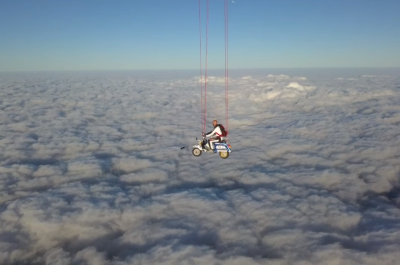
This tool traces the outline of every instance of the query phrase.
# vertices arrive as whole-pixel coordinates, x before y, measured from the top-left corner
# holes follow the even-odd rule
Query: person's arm
[[[218,127],[214,129],[214,130],[207,133],[206,134],[205,136],[208,137],[212,137],[215,133],[216,129],[218,129]]]
[[[221,137],[222,133],[221,129],[220,129],[218,125],[214,130],[206,134],[206,137],[210,137],[216,135],[219,137]]]

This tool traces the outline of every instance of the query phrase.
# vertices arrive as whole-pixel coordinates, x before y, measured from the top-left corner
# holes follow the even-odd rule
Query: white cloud
[[[120,176],[121,181],[123,181],[129,183],[134,183],[141,184],[139,183],[159,182],[164,182],[168,180],[168,174],[164,171],[152,168],[148,168],[150,169],[145,169],[141,171],[138,173],[132,173]]]
[[[398,76],[369,74],[333,73],[329,77],[310,72],[253,72],[243,70],[230,74],[229,143],[234,147],[230,157],[224,161],[214,154],[203,154],[198,159],[191,154],[191,147],[201,132],[199,75],[194,72],[171,73],[149,72],[140,74],[135,72],[11,74],[0,83],[0,259],[6,264],[220,264],[394,264],[399,259],[400,235],[400,168],[398,164],[400,140],[398,129],[400,118]],[[225,124],[224,93],[224,76],[214,73],[209,76],[207,129],[214,118]]]
[[[316,89],[313,87],[309,87],[305,86],[307,87],[301,85],[297,82],[290,82],[292,83],[288,83],[290,84],[285,87],[289,88],[293,88],[296,89],[300,91],[311,90]]]
[[[150,166],[151,166],[151,162],[149,160],[145,159],[138,159],[134,157],[127,157],[125,158],[114,158],[113,161],[113,169],[121,171],[125,173],[129,173],[134,172],[138,170],[146,168]]]

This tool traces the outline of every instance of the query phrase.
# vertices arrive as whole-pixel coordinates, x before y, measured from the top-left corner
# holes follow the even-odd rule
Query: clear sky
[[[198,0],[17,0],[0,0],[0,71],[51,70],[163,69],[199,69],[199,39]],[[400,67],[400,0],[235,0],[229,2],[229,50],[230,68],[307,67]],[[224,68],[224,25],[223,0],[210,0],[209,61],[209,68]],[[206,0],[202,0],[203,8],[203,29],[205,29],[205,8]]]

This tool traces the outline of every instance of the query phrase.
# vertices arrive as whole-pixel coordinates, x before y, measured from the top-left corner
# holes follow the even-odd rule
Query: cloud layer
[[[400,76],[388,71],[347,70],[329,72],[284,70],[274,71],[233,71],[230,79],[229,140],[234,150],[226,161],[211,153],[195,158],[190,151],[201,131],[199,75],[193,72],[107,72],[0,74],[0,261],[6,264],[311,264],[395,264],[400,257],[400,167],[398,162],[400,157]],[[217,72],[210,74],[208,90],[208,130],[214,118],[225,124],[223,76]]]

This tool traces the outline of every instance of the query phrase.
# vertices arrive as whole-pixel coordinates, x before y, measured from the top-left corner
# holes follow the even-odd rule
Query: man
[[[213,150],[214,148],[213,142],[220,142],[224,140],[226,140],[226,136],[227,134],[224,127],[220,124],[218,124],[217,120],[213,120],[213,124],[214,128],[213,130],[205,134],[205,137],[210,138],[208,137],[213,137],[208,140],[209,147]]]

